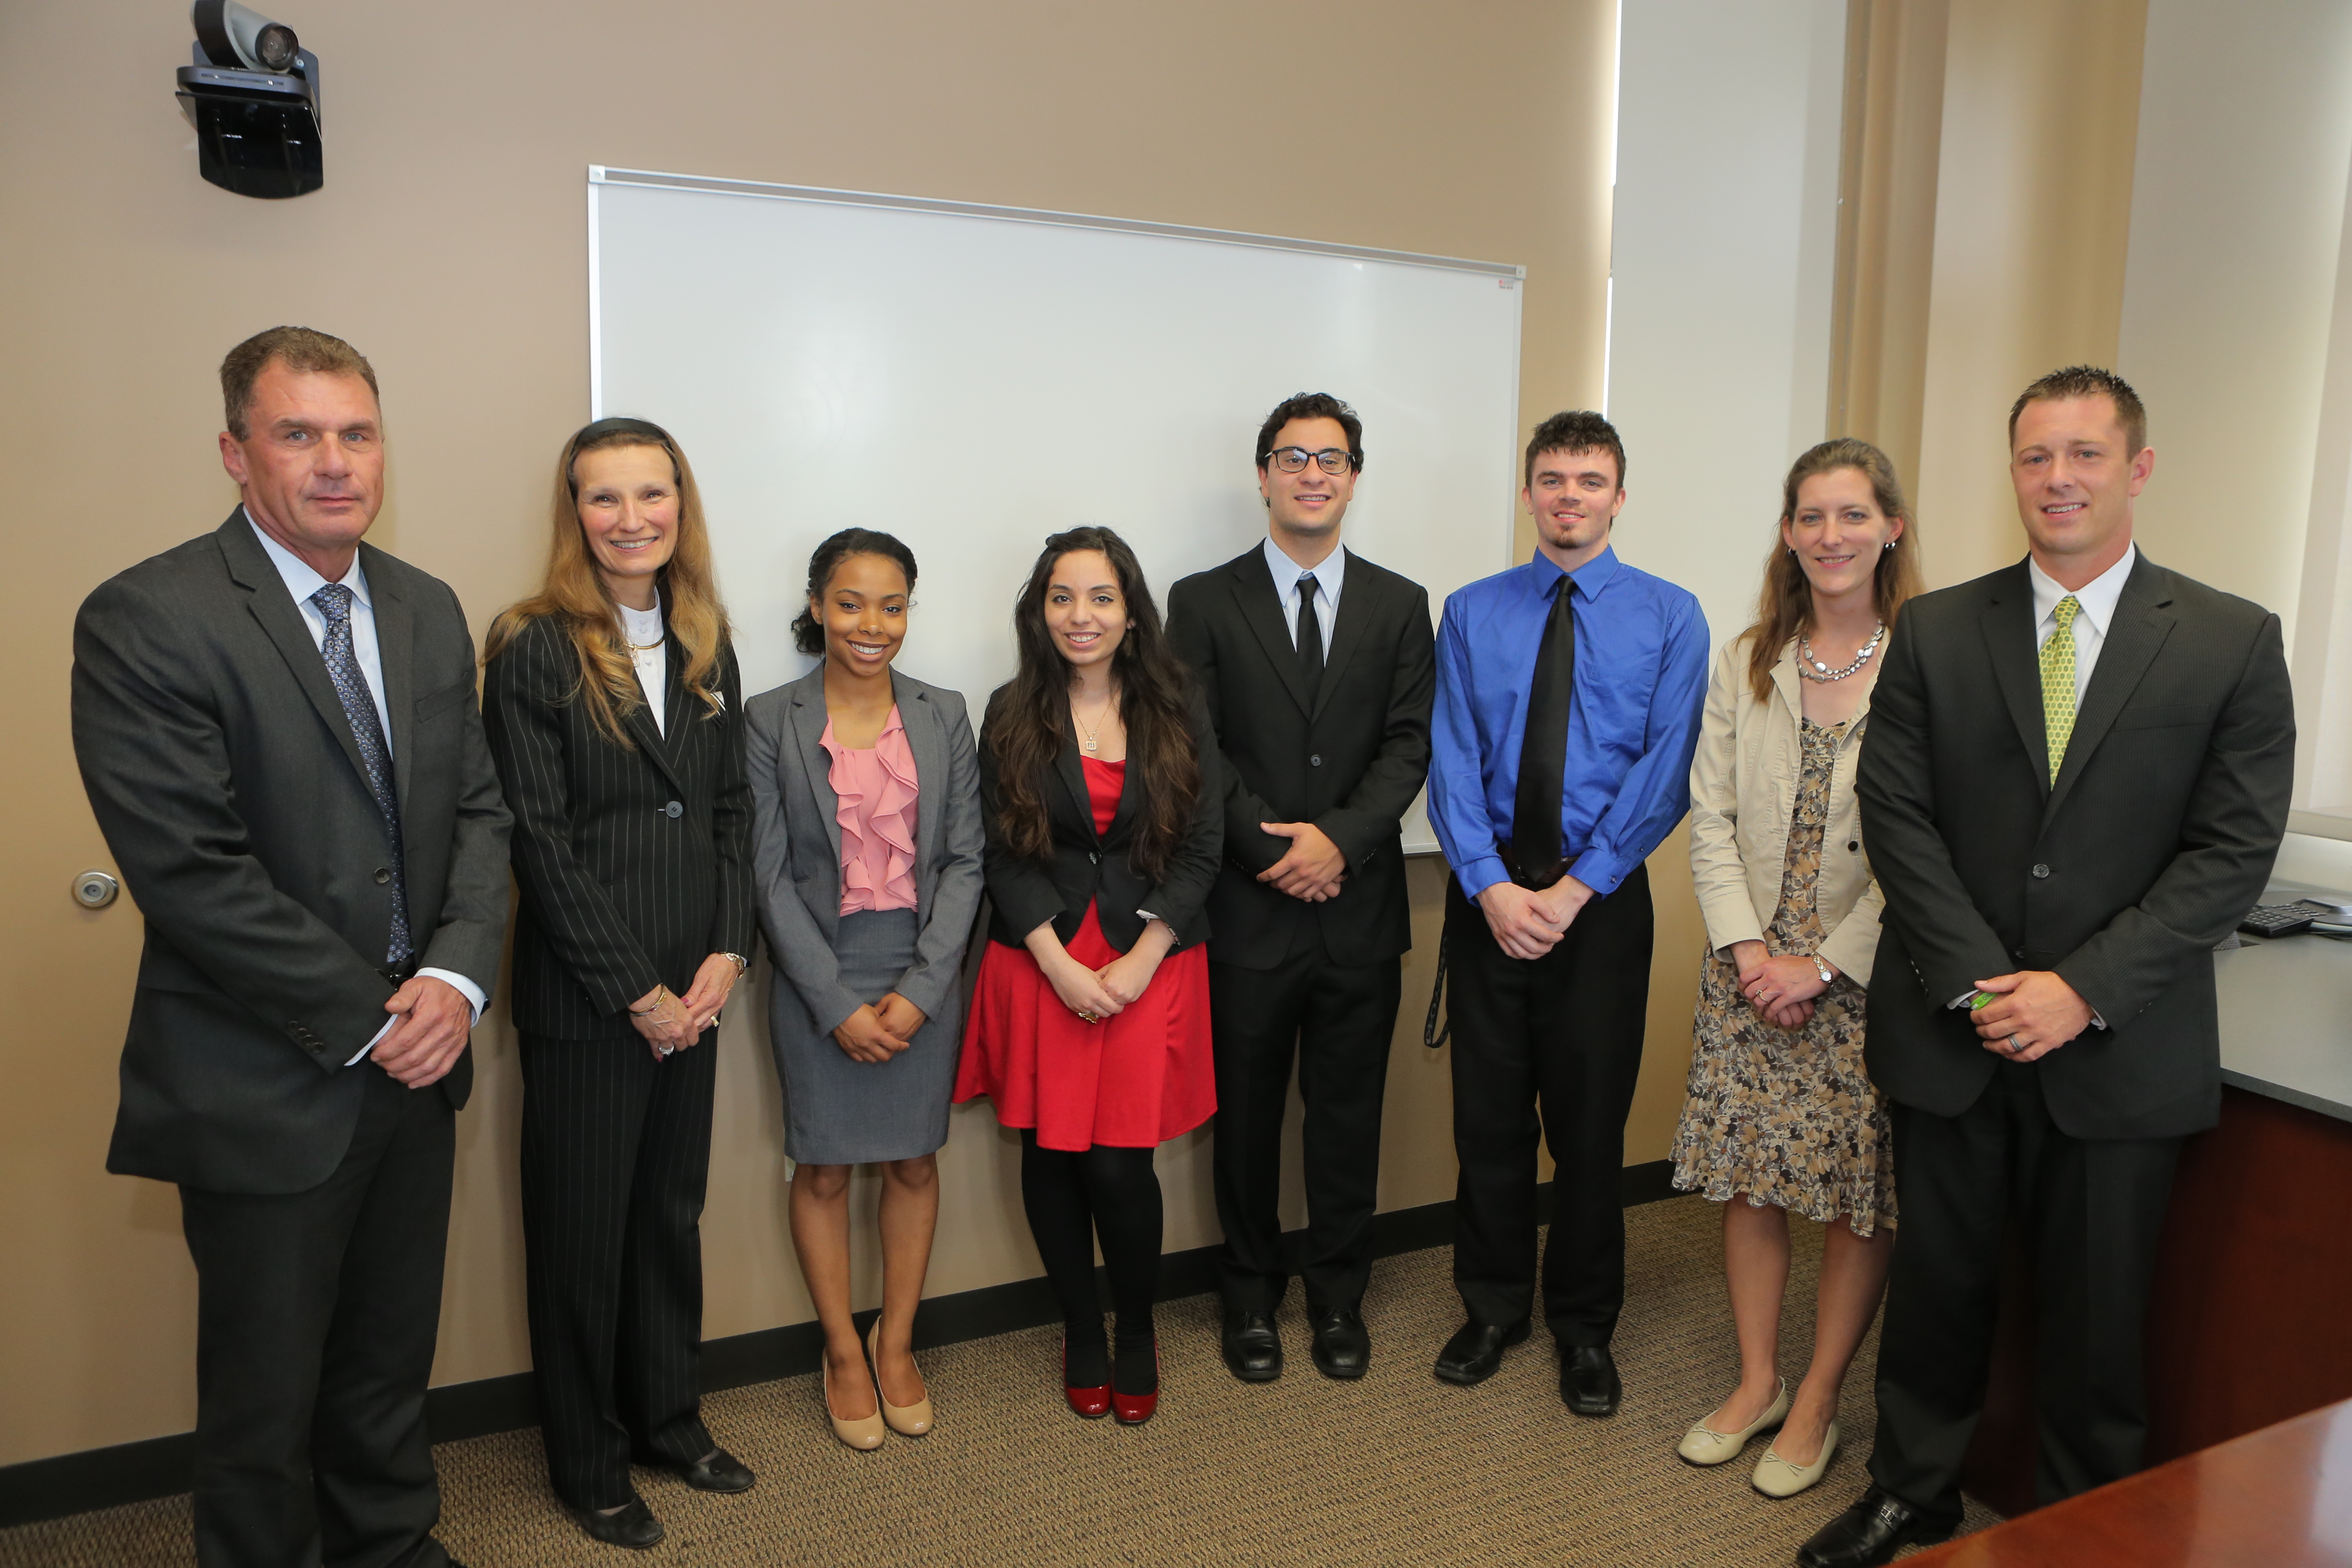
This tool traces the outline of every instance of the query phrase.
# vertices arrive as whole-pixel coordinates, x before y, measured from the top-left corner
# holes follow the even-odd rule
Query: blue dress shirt
[[[1463,890],[1470,897],[1511,878],[1496,846],[1511,835],[1517,773],[1534,667],[1556,583],[1574,594],[1575,668],[1561,807],[1561,842],[1571,876],[1606,896],[1658,846],[1688,809],[1688,773],[1697,739],[1707,677],[1708,633],[1699,603],[1688,591],[1624,563],[1606,549],[1569,575],[1540,552],[1530,563],[1469,584],[1446,598],[1437,642],[1437,679],[1427,813]]]

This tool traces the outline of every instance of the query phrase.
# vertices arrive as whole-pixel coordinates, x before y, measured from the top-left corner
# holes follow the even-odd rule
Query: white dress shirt
[[[625,605],[617,605],[637,678],[656,730],[666,738],[666,688],[667,664],[666,632],[658,595],[654,608],[640,611]]]
[[[1317,607],[1327,658],[1328,654],[1339,599],[1343,586],[1346,553],[1344,547],[1335,547],[1329,555],[1313,568],[1302,568],[1268,535],[1262,547],[1282,605],[1294,648],[1297,647],[1299,621],[1303,607],[1303,596],[1299,591],[1300,575],[1311,570],[1316,577]]]
[[[353,593],[350,616],[353,654],[377,709],[387,759],[393,752],[379,647],[370,590],[356,552],[341,584]],[[329,581],[260,528],[247,512],[247,522],[282,579],[315,645],[323,653],[327,620],[311,597]],[[476,983],[462,974],[436,968],[420,967],[415,973],[441,979],[463,994],[471,1005],[474,1023],[478,1023],[488,999]],[[353,1065],[365,1057],[401,1018],[395,1015],[345,1065]]]
[[[2116,614],[2121,592],[2137,559],[2136,544],[2131,544],[2115,564],[2073,594],[2080,609],[2073,623],[2076,700],[2078,710]],[[2029,556],[2028,563],[2035,617],[2034,644],[2038,667],[2039,652],[2057,628],[2056,606],[2070,592],[2052,578]]]

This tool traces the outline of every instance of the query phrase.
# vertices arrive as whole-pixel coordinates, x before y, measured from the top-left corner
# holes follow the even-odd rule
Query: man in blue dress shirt
[[[1437,1356],[1436,1376],[1467,1385],[1492,1375],[1506,1347],[1528,1336],[1537,1267],[1536,1111],[1557,1165],[1553,1225],[1542,1268],[1547,1319],[1560,1351],[1562,1400],[1579,1415],[1613,1415],[1622,1391],[1609,1345],[1623,1298],[1622,1137],[1643,1047],[1654,924],[1644,859],[1683,816],[1706,678],[1707,629],[1692,594],[1620,562],[1609,542],[1623,500],[1624,452],[1615,429],[1597,413],[1558,414],[1539,426],[1527,449],[1525,500],[1539,536],[1534,560],[1452,594],[1441,621],[1428,811],[1452,868],[1444,939],[1452,984],[1454,1125],[1459,1171],[1455,1208],[1455,1280],[1469,1319]]]

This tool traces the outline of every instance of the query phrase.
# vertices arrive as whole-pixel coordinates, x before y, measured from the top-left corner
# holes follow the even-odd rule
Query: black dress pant
[[[1480,910],[1448,877],[1446,933],[1457,1180],[1454,1278],[1471,1319],[1507,1326],[1529,1316],[1537,1271],[1537,1148],[1539,1132],[1556,1163],[1553,1219],[1541,1263],[1547,1322],[1563,1347],[1606,1345],[1623,1302],[1622,1133],[1642,1059],[1654,924],[1645,868],[1637,867],[1612,894],[1588,901],[1559,942],[1537,961],[1512,959],[1496,944]]]
[[[1401,994],[1401,962],[1392,958],[1367,963],[1335,963],[1311,931],[1276,968],[1256,971],[1210,962],[1217,1107],[1213,1151],[1214,1197],[1224,1237],[1220,1278],[1224,1302],[1234,1310],[1272,1312],[1287,1289],[1278,1214],[1282,1129],[1295,1057],[1304,1109],[1303,1153],[1308,1218],[1301,1270],[1310,1313],[1360,1305],[1372,1264],[1383,1098],[1390,1050]]]
[[[368,1080],[351,1144],[333,1173],[320,1185],[294,1194],[240,1194],[182,1187],[184,1231],[198,1273],[197,1420],[194,1514],[197,1561],[208,1568],[437,1568],[448,1559],[429,1533],[439,1515],[439,1496],[425,1421],[425,1399],[436,1342],[454,1160],[454,1112],[440,1089],[407,1089],[371,1062],[347,1068]]]
[[[520,1164],[530,1331],[546,1455],[553,1489],[575,1509],[609,1509],[631,1500],[630,1461],[691,1464],[715,1447],[698,1413],[702,1283],[698,1224],[707,1189],[716,1068],[716,1030],[661,1062],[641,1038],[583,1040],[521,1035],[520,1059],[526,1084]]]
[[[1940,1117],[1897,1102],[1891,1106],[1901,1222],[1894,1252],[1876,1380],[1878,1430],[1869,1471],[1877,1484],[1937,1521],[1957,1521],[1962,1513],[1958,1474],[1983,1404],[1998,1300],[2005,1223],[2014,1212],[2024,1226],[2035,1277],[2038,1500],[2052,1503],[2138,1470],[2147,1428],[2142,1355],[2147,1298],[2181,1139],[2081,1140],[2063,1133],[2051,1121],[2035,1065],[2003,1063],[1977,1103],[1957,1117]]]

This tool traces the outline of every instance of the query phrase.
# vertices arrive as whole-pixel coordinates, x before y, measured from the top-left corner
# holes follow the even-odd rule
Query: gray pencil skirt
[[[788,978],[778,974],[771,990],[771,1043],[783,1090],[786,1152],[794,1162],[814,1164],[854,1164],[911,1158],[936,1152],[947,1139],[950,1095],[957,1074],[962,1034],[961,986],[953,990],[941,1016],[929,1017],[906,1050],[884,1064],[856,1062],[842,1050],[828,1029],[820,1029]],[[843,986],[870,1004],[895,988],[913,960],[919,928],[915,910],[857,911],[840,920],[835,949]]]

